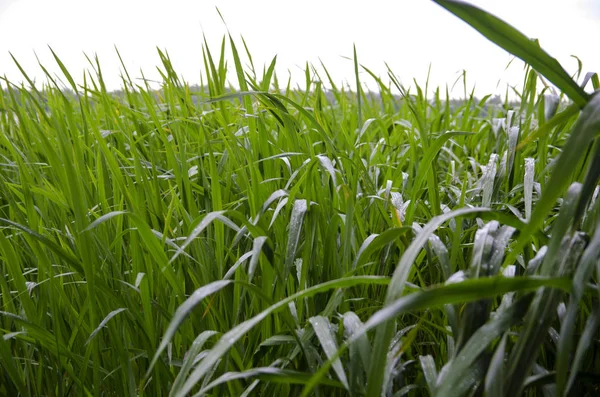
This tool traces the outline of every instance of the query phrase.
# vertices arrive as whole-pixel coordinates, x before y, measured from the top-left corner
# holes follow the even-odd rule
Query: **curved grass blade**
[[[573,80],[556,59],[547,54],[536,42],[530,39],[509,24],[477,7],[462,1],[452,0],[433,0],[438,4],[446,9],[470,25],[480,33],[497,45],[531,65],[536,71],[543,75],[563,92],[581,108],[585,106],[589,100],[589,95]]]
[[[357,340],[355,344],[351,345],[350,350],[354,345],[357,349],[362,363],[362,370],[366,370],[370,367],[371,345],[366,335],[363,335]],[[352,338],[355,332],[363,326],[363,323],[358,316],[353,312],[350,311],[343,314],[343,318],[344,332],[346,339]],[[352,361],[351,365],[355,365],[355,361]],[[351,382],[355,380],[351,375]]]
[[[232,283],[232,281],[226,280],[221,280],[213,282],[198,289],[182,304],[177,309],[172,319],[152,360],[147,370],[145,378],[148,379],[156,362],[175,334],[179,326],[185,319],[193,309],[197,305],[205,298],[210,295],[221,290]]]
[[[215,211],[206,215],[202,220],[192,231],[181,246],[171,258],[168,263],[172,263],[179,255],[183,253],[185,249],[199,234],[215,220],[221,218],[225,211]]]
[[[288,196],[288,192],[282,189],[277,189],[279,190],[274,191],[263,204],[261,208],[260,214],[262,214],[270,207],[272,203],[283,197],[287,197]]]
[[[250,258],[255,254],[254,250],[247,252],[240,256],[238,259],[231,267],[223,277],[224,281],[232,278],[235,273],[235,272],[242,263]]]
[[[330,158],[324,155],[317,155],[317,158],[322,167],[328,172],[332,179],[333,183],[334,186],[337,187],[337,181],[335,168]]]
[[[498,276],[478,279],[471,279],[456,283],[436,287],[401,297],[390,303],[372,315],[362,328],[356,331],[351,339],[347,340],[338,350],[334,358],[340,357],[348,348],[351,344],[357,341],[369,331],[390,322],[401,314],[414,310],[428,309],[449,304],[467,303],[519,291],[524,292],[532,291],[544,287],[570,292],[571,286],[570,280],[565,278],[531,277],[506,278]],[[331,359],[324,363],[304,390],[301,396],[306,397],[310,395],[311,391],[328,372],[333,362]],[[385,362],[385,358],[372,355],[372,359]]]
[[[367,237],[359,249],[352,267],[354,269],[363,265],[370,256],[379,249],[383,247],[404,235],[412,231],[412,229],[408,227],[401,227],[399,228],[395,228],[389,229],[380,234],[373,234]]]
[[[469,378],[469,374],[472,370],[478,357],[483,353],[494,340],[502,335],[512,326],[521,320],[528,308],[534,295],[529,294],[489,321],[478,329],[452,361],[448,363],[442,379],[438,379],[438,392],[440,396],[453,395],[459,396],[464,394],[477,381],[481,379],[472,379],[473,383],[464,382],[465,378]],[[462,390],[460,386],[468,388]]]
[[[488,397],[504,397],[503,387],[505,354],[507,339],[507,333],[505,333],[496,348],[488,368],[485,379],[484,387],[485,395]]]
[[[309,318],[309,322],[310,322],[328,359],[331,359],[335,354],[338,349],[336,342],[331,333],[331,326],[329,320],[322,316],[316,316]],[[339,358],[335,358],[332,365],[334,370],[338,377],[338,378],[347,390],[350,390],[349,387],[347,378],[342,364]]]
[[[186,380],[185,385],[174,395],[180,397],[187,396],[190,392],[198,383],[210,370],[215,363],[223,357],[232,346],[250,330],[270,315],[288,307],[289,303],[293,302],[298,299],[307,298],[332,289],[347,288],[358,285],[384,285],[390,282],[388,278],[372,276],[363,276],[361,277],[350,277],[334,280],[320,284],[314,286],[298,292],[283,299],[251,318],[236,326],[223,335],[211,350],[195,368]]]
[[[484,175],[482,177],[482,205],[485,207],[490,207],[492,198],[492,194],[494,189],[494,183],[496,176],[498,157],[497,153],[493,153],[490,157],[489,161],[485,169]]]
[[[122,312],[128,310],[127,308],[120,308],[110,312],[100,323],[96,329],[92,332],[84,344],[84,346],[89,344],[90,341],[100,332],[113,317]]]
[[[544,120],[549,120],[556,115],[560,104],[560,96],[552,94],[548,94],[544,96]],[[583,88],[586,85],[582,85]]]
[[[411,268],[417,256],[435,230],[445,222],[456,217],[467,215],[479,214],[489,212],[491,209],[481,208],[462,208],[435,217],[430,220],[416,237],[403,255],[394,273],[386,294],[386,305],[387,305],[399,298],[402,294]],[[367,395],[380,395],[383,385],[383,381],[385,361],[379,358],[386,356],[393,333],[393,324],[389,323],[385,323],[377,330],[371,362],[371,367],[369,371]]]
[[[420,356],[419,359],[423,372],[428,389],[431,396],[435,396],[437,393],[436,391],[437,387],[437,376],[438,378],[437,370],[434,359],[430,354],[426,356]]]
[[[434,253],[437,257],[439,261],[443,276],[444,281],[450,277],[452,273],[452,267],[450,261],[449,253],[447,248],[439,237],[435,233],[430,235],[429,242]]]
[[[573,280],[573,288],[567,308],[566,313],[561,325],[560,338],[558,342],[556,363],[557,381],[557,391],[558,395],[568,394],[567,381],[567,373],[569,370],[570,359],[573,347],[573,337],[577,323],[577,318],[579,314],[579,306],[585,290],[588,281],[593,271],[600,253],[600,223],[596,229],[592,238],[582,256],[578,264]],[[592,316],[596,315],[592,312]]]
[[[581,154],[585,152],[592,141],[600,132],[600,95],[595,95],[586,106],[573,128],[553,169],[552,174],[545,188],[532,213],[530,222],[524,228],[514,248],[508,257],[506,262],[512,264],[517,256],[527,244],[532,234],[540,228],[549,212],[555,204],[557,198],[564,192],[565,188],[570,182],[581,159]],[[579,199],[584,200],[585,196]]]
[[[205,331],[198,335],[195,339],[187,353],[180,370],[171,388],[169,395],[172,396],[177,393],[183,384],[187,375],[188,375],[194,364],[198,355],[206,342],[208,341],[208,339],[219,333],[215,331]]]
[[[311,378],[311,374],[292,370],[282,369],[274,367],[260,367],[241,372],[229,372],[224,374],[212,382],[203,387],[198,393],[193,396],[201,396],[218,386],[234,380],[253,378],[258,378],[267,381],[286,384],[306,384]],[[321,384],[328,386],[339,388],[343,390],[344,385],[337,381],[327,379],[323,379]]]
[[[11,226],[16,228],[26,233],[34,238],[50,249],[54,252],[60,257],[75,268],[78,272],[83,273],[83,268],[78,258],[77,258],[63,249],[63,248],[53,241],[42,235],[20,224],[4,218],[0,218],[0,223],[4,223]]]
[[[283,282],[286,282],[288,276],[292,268],[294,262],[299,241],[304,217],[308,209],[307,201],[303,199],[299,199],[294,202],[294,204],[289,225],[288,241],[287,243],[284,276]]]
[[[82,231],[89,231],[95,228],[101,224],[117,216],[122,215],[127,213],[127,211],[113,211],[108,213],[101,216],[95,220],[86,228]]]
[[[264,244],[268,241],[268,237],[264,236],[260,236],[255,238],[253,244],[252,252],[252,256],[249,264],[248,273],[248,281],[251,282],[252,280],[259,261],[260,255],[263,249]]]

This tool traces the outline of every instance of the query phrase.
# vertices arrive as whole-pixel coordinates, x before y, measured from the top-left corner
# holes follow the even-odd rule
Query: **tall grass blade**
[[[350,390],[347,378],[342,364],[340,360],[336,358],[333,358],[338,348],[336,343],[331,333],[331,324],[327,318],[320,316],[314,316],[309,319],[310,322],[328,359],[333,359],[333,368],[338,378],[347,390]]]
[[[569,76],[556,59],[547,54],[537,43],[528,38],[509,24],[477,7],[462,1],[454,0],[433,0],[438,4],[466,22],[491,41],[530,65],[554,84],[581,108],[585,107],[589,99],[589,95]]]
[[[204,331],[198,335],[187,352],[186,357],[183,362],[180,370],[171,388],[169,396],[175,395],[183,385],[186,378],[198,358],[198,356],[205,344],[211,337],[219,333],[215,331]]]
[[[512,292],[529,292],[543,287],[556,289],[568,292],[571,288],[570,280],[563,278],[529,277],[510,278],[496,277],[467,280],[414,293],[396,299],[372,315],[362,328],[355,333],[353,337],[341,346],[334,358],[338,357],[345,352],[349,346],[368,332],[390,322],[400,314],[413,310],[436,307],[448,304],[465,303],[493,297]],[[312,390],[327,373],[331,367],[332,358],[322,366],[304,390],[302,396],[308,396]],[[385,361],[372,354],[371,360]],[[371,369],[375,366],[372,361]]]
[[[504,397],[503,385],[505,360],[507,339],[507,335],[505,332],[495,350],[485,377],[484,390],[486,396],[491,397]]]
[[[461,351],[449,362],[440,375],[438,379],[438,392],[440,396],[451,395],[462,396],[477,383],[482,380],[472,376],[477,360],[493,341],[501,336],[512,326],[519,322],[531,303],[533,296],[529,294],[501,313],[499,313],[474,333]]]
[[[125,308],[120,308],[110,312],[100,323],[96,329],[92,332],[86,341],[84,345],[85,345],[89,344],[92,339],[102,330],[111,319],[120,313],[129,309]]]
[[[517,254],[521,252],[531,237],[544,221],[545,217],[555,204],[557,198],[564,192],[565,188],[570,182],[581,159],[581,153],[585,152],[592,141],[600,132],[600,95],[595,95],[584,108],[582,113],[573,128],[553,169],[552,175],[534,209],[530,221],[522,232],[515,247],[506,261],[513,262]],[[586,196],[579,199],[586,200]]]
[[[386,294],[386,306],[400,297],[405,287],[409,272],[417,256],[430,237],[440,225],[449,220],[456,217],[486,212],[490,209],[478,208],[464,208],[434,217],[422,230],[415,238],[402,257],[394,273]],[[370,395],[380,395],[383,387],[383,378],[385,361],[380,359],[380,357],[385,357],[392,337],[392,324],[386,322],[381,325],[377,331],[373,350],[372,354],[371,365],[369,372],[367,393]]]
[[[437,394],[436,389],[437,391],[437,376],[438,378],[437,370],[434,359],[430,354],[426,356],[420,356],[419,359],[428,388],[431,396],[435,396]]]
[[[231,284],[231,281],[225,280],[221,281],[216,281],[198,289],[181,305],[177,309],[170,323],[154,356],[151,361],[145,377],[149,377],[152,369],[158,360],[160,356],[172,339],[180,325],[195,307],[205,298],[219,291],[225,287]]]
[[[300,236],[305,215],[308,210],[308,206],[307,201],[303,199],[299,199],[294,202],[294,204],[289,225],[288,238],[285,260],[284,278],[283,282],[286,282],[287,278],[291,271],[296,255],[298,245],[300,240]]]
[[[569,391],[567,387],[567,378],[570,367],[570,359],[572,352],[574,342],[573,338],[579,312],[579,307],[585,291],[588,282],[600,254],[600,224],[597,226],[592,239],[588,244],[579,262],[573,278],[573,286],[566,312],[561,324],[560,335],[557,348],[557,382],[556,386],[558,395],[567,395]],[[585,342],[580,338],[580,344]],[[577,348],[587,349],[583,346]]]
[[[363,277],[351,277],[329,281],[300,291],[287,297],[272,305],[255,316],[241,323],[225,333],[203,359],[194,369],[187,378],[185,383],[175,396],[187,396],[192,389],[207,375],[215,363],[219,361],[234,344],[250,330],[261,322],[268,316],[281,310],[288,307],[290,303],[298,299],[311,297],[318,293],[339,288],[348,288],[357,285],[365,284],[370,285],[378,285],[387,284],[389,280],[384,278],[371,276],[365,276]]]

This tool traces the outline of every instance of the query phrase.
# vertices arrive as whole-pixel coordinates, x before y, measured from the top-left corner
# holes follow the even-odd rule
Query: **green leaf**
[[[128,310],[127,308],[120,308],[110,312],[100,323],[96,329],[92,332],[86,341],[84,345],[87,345],[106,325],[113,317],[122,312]]]
[[[435,230],[445,222],[456,217],[483,213],[491,211],[489,209],[481,208],[462,208],[432,218],[422,230],[415,238],[402,257],[394,273],[386,294],[386,306],[400,297],[403,292],[409,272],[417,256]],[[382,323],[382,326],[377,330],[374,347],[372,354],[371,365],[369,372],[367,395],[380,395],[383,385],[383,380],[385,361],[377,358],[386,356],[392,336],[392,329],[393,325],[390,323]]]
[[[206,215],[200,222],[192,231],[188,236],[184,242],[168,262],[172,263],[178,256],[182,254],[185,250],[202,232],[205,229],[214,221],[218,219],[221,220],[224,218],[223,215],[226,211],[215,211]]]
[[[308,318],[326,355],[329,359],[333,359],[333,368],[339,379],[346,389],[350,391],[348,381],[343,366],[339,358],[332,358],[335,354],[338,348],[334,338],[333,337],[331,331],[331,324],[327,318],[320,316],[316,316]]]
[[[486,397],[504,397],[503,387],[505,354],[507,341],[507,332],[502,337],[494,352],[493,356],[491,360],[486,374],[484,388]]]
[[[4,379],[10,380],[22,396],[26,396],[29,395],[27,388],[22,378],[16,362],[8,342],[7,342],[2,335],[0,338],[0,357],[3,369],[6,373],[7,377],[4,377]]]
[[[526,292],[535,290],[542,287],[546,287],[570,292],[571,285],[570,280],[565,278],[529,277],[507,278],[497,276],[478,279],[472,279],[437,287],[422,291],[416,292],[394,300],[372,315],[362,328],[356,331],[351,338],[341,346],[334,358],[339,357],[347,350],[349,346],[371,330],[386,324],[393,324],[393,320],[401,314],[414,310],[428,309],[449,304],[465,303],[493,297],[516,291]],[[302,396],[307,397],[319,382],[321,378],[327,374],[332,363],[332,359],[325,362],[304,389]],[[380,357],[372,355],[372,360],[384,362]],[[371,363],[371,369],[375,366]]]
[[[438,378],[438,392],[440,396],[453,395],[459,396],[465,394],[472,387],[475,382],[481,381],[469,376],[477,360],[493,341],[501,336],[512,326],[520,321],[528,308],[533,297],[530,293],[504,311],[499,313],[475,332],[466,344],[456,356],[447,365],[440,380]],[[470,378],[472,381],[471,383],[463,381]]]
[[[370,256],[378,250],[408,233],[412,231],[412,229],[408,227],[401,227],[399,228],[393,228],[386,230],[380,234],[373,234],[367,237],[359,249],[353,264],[352,269],[362,266],[367,261]]]
[[[193,367],[198,355],[206,342],[213,336],[219,333],[215,331],[204,331],[197,336],[189,350],[186,353],[186,357],[183,362],[180,370],[171,388],[170,395],[175,395],[184,383],[185,379]]]
[[[362,335],[350,348],[356,347],[362,364],[361,369],[360,367],[361,372],[367,370],[370,365],[371,345],[366,335]],[[363,326],[363,323],[360,319],[354,312],[348,311],[343,314],[343,318],[344,332],[346,339],[352,338],[355,332]],[[351,376],[351,382],[354,380]],[[353,361],[351,364],[355,364]]]
[[[434,359],[430,354],[426,356],[420,356],[419,358],[425,379],[427,385],[431,396],[436,396],[437,392],[437,376],[438,378],[437,370]]]
[[[516,29],[500,19],[473,5],[457,0],[433,0],[438,4],[446,9],[470,25],[492,42],[531,65],[534,69],[545,77],[562,91],[582,109],[589,100],[589,95],[570,77],[557,60],[549,55],[534,41],[528,38]]]
[[[308,205],[307,200],[299,199],[294,202],[294,204],[289,225],[288,237],[285,260],[285,265],[284,278],[283,282],[287,282],[287,277],[290,273],[296,256],[297,247],[299,243],[304,217],[308,209]]]
[[[532,214],[530,221],[521,233],[516,245],[507,259],[507,263],[513,263],[516,257],[524,248],[533,234],[542,226],[548,214],[556,202],[557,198],[563,194],[566,187],[570,184],[573,175],[578,169],[581,158],[581,154],[585,152],[594,138],[600,133],[600,95],[595,95],[584,108],[582,113],[573,128],[554,167],[549,180]],[[587,199],[583,196],[580,200]]]
[[[125,211],[113,211],[111,212],[103,215],[98,218],[91,223],[84,231],[89,231],[95,228],[101,224],[117,216],[122,215],[128,213]]]
[[[570,369],[570,360],[574,343],[573,337],[577,323],[577,318],[580,314],[579,310],[579,306],[584,294],[585,289],[600,255],[600,222],[597,226],[592,239],[588,244],[578,264],[573,280],[573,288],[566,311],[565,316],[562,320],[557,349],[556,367],[557,377],[557,391],[558,395],[567,395],[569,391],[567,384],[567,374]],[[583,340],[580,340],[581,347],[577,349],[586,349],[590,346],[586,346]],[[592,317],[597,316],[597,312],[593,312]],[[571,368],[571,371],[576,371],[576,369]]]
[[[5,218],[0,218],[0,223],[4,223],[8,225],[16,228],[26,233],[37,240],[57,254],[60,257],[68,263],[72,265],[78,272],[83,273],[83,268],[78,258],[77,258],[65,250],[60,246],[46,237],[22,225]]]
[[[187,396],[195,386],[209,371],[216,362],[223,357],[228,350],[250,330],[261,322],[268,316],[285,308],[292,302],[298,299],[307,298],[313,296],[318,293],[327,291],[332,289],[345,288],[363,284],[370,285],[383,285],[388,283],[389,279],[381,277],[369,276],[361,277],[349,277],[330,281],[302,290],[283,299],[264,310],[257,315],[237,325],[224,334],[210,351],[204,358],[194,369],[187,379],[184,385],[174,396]]]
[[[180,325],[196,306],[206,297],[219,291],[233,282],[226,280],[222,280],[213,282],[198,289],[178,307],[172,319],[152,360],[151,361],[146,374],[146,380],[150,376],[152,369],[156,363],[161,354],[170,342],[175,334]]]

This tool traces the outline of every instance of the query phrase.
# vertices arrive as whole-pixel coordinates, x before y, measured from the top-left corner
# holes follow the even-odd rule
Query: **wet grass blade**
[[[594,306],[592,312],[586,322],[585,327],[577,345],[577,347],[572,361],[569,375],[563,395],[567,395],[575,382],[580,373],[579,370],[581,367],[584,356],[588,353],[591,346],[600,326],[600,311],[598,306]]]
[[[486,374],[484,388],[485,392],[488,397],[504,397],[503,387],[504,371],[507,334],[504,334],[501,339],[495,350]]]
[[[438,378],[437,370],[434,359],[430,354],[426,356],[420,356],[419,359],[423,372],[425,379],[427,385],[431,396],[436,396],[437,392],[437,376]]]
[[[529,294],[501,313],[499,313],[475,332],[457,356],[448,363],[441,379],[438,379],[438,392],[440,396],[450,395],[451,394],[459,396],[464,394],[475,382],[479,382],[480,379],[473,378],[472,383],[464,382],[465,378],[469,378],[469,373],[473,370],[472,366],[475,365],[476,361],[489,346],[493,341],[501,336],[512,326],[519,322],[531,303],[533,296]]]
[[[575,371],[577,370],[570,368],[570,360],[574,343],[573,339],[579,313],[579,307],[584,295],[585,289],[592,273],[598,257],[600,254],[600,225],[598,225],[592,239],[588,244],[583,254],[573,277],[573,286],[572,291],[566,311],[565,316],[562,321],[557,349],[557,362],[556,366],[557,376],[557,382],[556,386],[558,395],[567,395],[569,391],[567,383],[568,370]],[[585,345],[586,341],[582,338],[577,349],[588,349]],[[592,313],[592,318],[595,314],[596,313]]]
[[[600,132],[600,95],[595,95],[585,107],[573,128],[553,169],[552,175],[534,209],[530,221],[522,232],[515,247],[506,262],[513,263],[517,254],[521,252],[531,237],[542,225],[546,216],[555,204],[558,197],[564,193],[565,188],[569,185],[581,159],[581,154],[585,152],[592,141]],[[583,197],[579,200],[587,200],[587,197]]]
[[[310,322],[328,359],[332,359],[338,349],[337,344],[334,339],[331,332],[331,325],[328,319],[322,316],[314,316],[309,319]],[[347,378],[342,364],[340,360],[336,358],[333,362],[332,366],[338,378],[347,390],[350,390]]]
[[[290,222],[289,224],[288,239],[286,251],[284,274],[284,278],[283,282],[287,282],[287,277],[291,271],[296,255],[298,245],[300,240],[300,236],[305,215],[308,210],[308,205],[306,200],[296,200],[293,207]]]
[[[523,277],[516,278],[492,277],[488,278],[474,279],[437,287],[424,291],[416,292],[396,299],[372,315],[360,330],[357,330],[353,337],[341,346],[336,355],[322,366],[304,390],[302,396],[309,396],[312,390],[327,373],[332,365],[332,359],[337,358],[347,350],[348,346],[363,336],[369,331],[377,328],[382,325],[391,323],[399,315],[414,310],[436,307],[451,304],[465,303],[493,297],[516,291],[529,292],[544,287],[569,292],[571,287],[570,280],[565,278]],[[372,360],[386,363],[381,356],[372,356]],[[371,369],[375,366],[371,363]]]
[[[373,253],[410,232],[413,230],[408,227],[401,227],[399,228],[391,228],[378,235],[376,234],[370,235],[362,244],[359,249],[352,267],[354,269],[363,265]]]
[[[533,189],[535,170],[535,160],[532,158],[525,158],[524,184],[524,193],[525,215],[525,219],[528,223],[531,218],[533,198]]]
[[[418,254],[429,239],[430,235],[441,225],[445,222],[453,218],[468,215],[478,214],[489,211],[489,209],[475,208],[463,208],[433,218],[422,230],[415,238],[402,257],[394,273],[386,294],[386,304],[389,304],[401,296],[404,290],[409,272]],[[385,361],[379,358],[386,356],[392,336],[392,331],[393,325],[390,323],[383,323],[377,331],[374,346],[372,354],[371,365],[369,372],[367,393],[370,395],[380,395],[383,385],[383,380]]]

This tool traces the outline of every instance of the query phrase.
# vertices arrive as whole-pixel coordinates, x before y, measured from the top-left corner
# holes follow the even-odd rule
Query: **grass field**
[[[306,66],[306,86],[297,88],[278,80],[272,64],[256,68],[246,45],[226,37],[220,50],[203,47],[204,65],[202,90],[192,90],[174,71],[167,53],[160,52],[163,85],[158,91],[123,74],[123,91],[118,95],[105,90],[99,61],[90,58],[91,69],[83,84],[78,86],[57,56],[62,82],[49,74],[44,88],[3,82],[0,109],[0,395],[13,396],[309,396],[539,396],[596,395],[600,386],[599,304],[600,208],[598,181],[600,174],[600,96],[589,93],[600,88],[597,74],[571,76],[535,43],[501,21],[462,2],[436,1],[497,44],[529,64],[517,102],[490,105],[488,97],[477,99],[465,88],[464,99],[452,101],[444,87],[433,92],[426,84],[407,90],[390,70],[389,85],[361,65],[355,51],[355,90],[337,86],[325,67]],[[380,89],[376,95],[361,90],[364,75]]]

